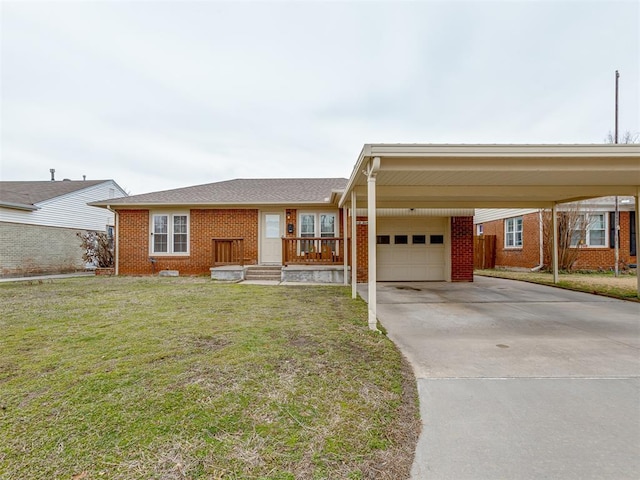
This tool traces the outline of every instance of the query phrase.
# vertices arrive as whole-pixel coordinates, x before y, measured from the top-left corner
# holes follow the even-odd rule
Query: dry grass
[[[397,479],[408,478],[419,429],[416,386],[412,371],[387,337],[368,331],[364,302],[351,300],[348,290],[341,287],[276,287],[218,284],[202,278],[93,278],[0,285],[0,439],[0,479],[100,478],[119,479],[145,478],[270,479]]]
[[[612,273],[563,273],[559,275],[559,281],[558,286],[569,289],[608,296],[628,300],[637,300],[637,275],[625,273],[616,278]],[[548,285],[554,285],[553,280],[553,274],[544,272],[527,272],[496,269],[497,270],[475,270],[476,275],[519,280]]]

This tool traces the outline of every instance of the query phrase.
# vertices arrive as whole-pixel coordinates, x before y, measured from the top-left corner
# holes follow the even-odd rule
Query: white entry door
[[[260,264],[267,264],[282,265],[282,247],[283,225],[283,214],[280,212],[262,212],[261,217],[261,231]]]

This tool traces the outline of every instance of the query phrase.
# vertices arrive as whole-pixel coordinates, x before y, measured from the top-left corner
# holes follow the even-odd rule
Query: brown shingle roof
[[[107,180],[97,180],[77,181],[65,180],[63,181],[0,181],[0,204],[33,207],[38,203],[67,194],[109,181]]]
[[[305,179],[237,179],[164,191],[154,192],[94,203],[101,205],[109,204],[114,206],[142,204],[155,205],[177,205],[194,204],[209,205],[230,204],[234,205],[243,204],[290,204],[313,203],[329,203],[332,191],[344,189],[348,179],[340,178],[307,178]]]

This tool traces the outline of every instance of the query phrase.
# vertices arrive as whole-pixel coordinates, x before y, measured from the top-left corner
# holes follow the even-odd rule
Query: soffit
[[[350,206],[351,190],[357,193],[357,207],[365,206],[367,201],[367,170],[376,156],[380,159],[376,180],[376,195],[378,208],[471,208],[548,207],[553,204],[611,195],[637,195],[640,182],[640,146],[631,145],[405,145],[365,145],[341,201],[341,205]]]

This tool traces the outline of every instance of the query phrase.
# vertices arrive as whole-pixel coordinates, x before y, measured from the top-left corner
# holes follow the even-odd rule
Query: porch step
[[[282,268],[281,266],[266,266],[259,265],[255,266],[251,266],[247,267],[245,274],[245,280],[261,280],[280,281]]]

